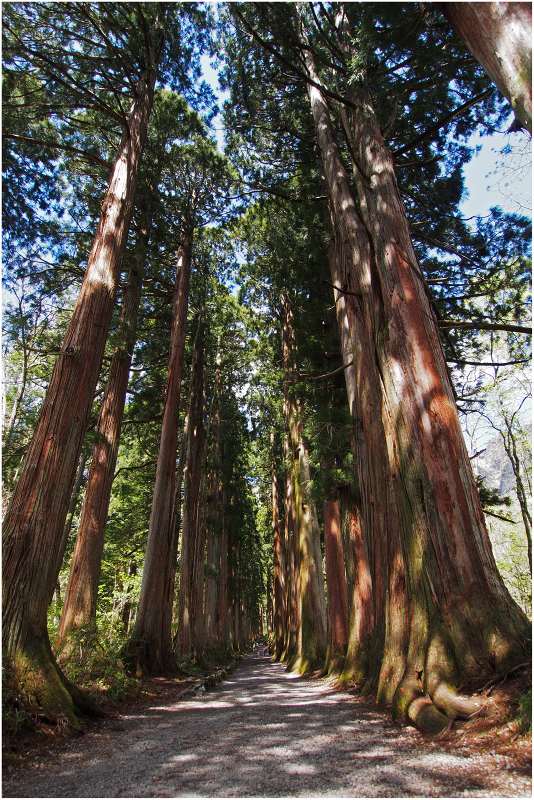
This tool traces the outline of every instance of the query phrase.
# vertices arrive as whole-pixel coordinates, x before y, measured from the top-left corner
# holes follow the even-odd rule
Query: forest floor
[[[3,792],[4,797],[132,797],[331,796],[522,797],[531,795],[530,771],[508,755],[473,752],[473,748],[424,738],[414,730],[394,724],[382,710],[348,692],[337,690],[325,680],[299,678],[261,652],[245,657],[235,671],[216,687],[187,700],[174,693],[156,695],[150,703],[132,705],[113,719],[94,726],[85,735],[63,741],[58,747],[28,755],[23,764],[5,769]]]

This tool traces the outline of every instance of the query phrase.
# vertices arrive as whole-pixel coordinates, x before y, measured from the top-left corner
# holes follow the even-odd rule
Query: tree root
[[[446,682],[438,679],[432,682],[433,686],[428,686],[427,691],[432,701],[439,710],[451,719],[467,719],[481,712],[484,706],[482,698],[460,694],[455,688]]]
[[[74,730],[79,730],[83,727],[80,717],[87,716],[104,716],[103,712],[89,696],[69,681],[57,663],[52,652],[48,637],[35,637],[19,648],[11,660],[12,675],[15,686],[27,704],[37,715],[54,723],[65,724]]]

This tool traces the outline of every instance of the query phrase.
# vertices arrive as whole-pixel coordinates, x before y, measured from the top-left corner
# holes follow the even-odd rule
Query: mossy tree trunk
[[[446,2],[439,5],[443,12],[473,55],[483,67],[505,97],[509,100],[520,126],[532,133],[532,5],[528,2]]]
[[[171,626],[177,553],[177,537],[175,521],[176,479],[176,462],[178,442],[179,412],[189,292],[193,237],[192,227],[185,224],[177,254],[177,265],[167,383],[159,448],[141,590],[135,625],[127,649],[130,659],[135,661],[136,671],[146,674],[155,674],[175,671],[176,666],[172,644]]]
[[[136,99],[129,116],[128,125],[113,165],[83,283],[50,382],[30,446],[4,521],[3,536],[3,653],[11,664],[23,691],[53,717],[63,716],[76,725],[76,712],[84,707],[80,694],[64,679],[52,656],[47,629],[47,612],[63,557],[63,531],[82,442],[100,370],[113,309],[120,266],[132,210],[137,173],[146,137],[148,122],[152,107],[157,64],[151,62],[137,88]]]
[[[432,731],[444,727],[450,718],[471,714],[481,706],[479,701],[459,694],[459,685],[474,684],[523,661],[528,650],[528,622],[505,588],[496,567],[460,425],[437,328],[411,243],[408,225],[396,183],[391,154],[384,145],[369,98],[362,88],[353,93],[355,108],[346,117],[346,127],[358,168],[354,172],[358,192],[354,193],[340,155],[311,50],[305,49],[303,55],[311,81],[308,91],[336,232],[352,265],[350,271],[363,325],[359,325],[365,353],[373,356],[374,407],[371,429],[382,442],[379,452],[386,453],[380,484],[369,467],[364,484],[374,487],[376,500],[384,498],[386,547],[371,528],[368,532],[374,591],[374,575],[386,578],[387,598],[382,619],[375,619],[375,629],[382,624],[385,638],[380,658],[369,661],[366,679],[378,682],[377,697],[393,704],[394,715]],[[353,354],[357,373],[364,356],[356,346]]]
[[[136,338],[137,322],[146,253],[151,222],[148,206],[141,218],[124,296],[119,333],[119,345],[112,358],[108,381],[97,426],[97,433],[76,542],[71,564],[68,586],[58,634],[59,646],[68,651],[68,637],[71,632],[81,628],[92,629],[96,633],[96,607],[105,529],[119,446],[121,428],[130,369]]]

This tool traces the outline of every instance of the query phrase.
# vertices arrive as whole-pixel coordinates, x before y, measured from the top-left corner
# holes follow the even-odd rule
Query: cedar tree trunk
[[[137,321],[150,224],[149,214],[146,214],[139,227],[136,246],[125,292],[119,332],[120,345],[113,355],[108,381],[97,427],[97,433],[75,548],[72,559],[69,580],[58,635],[59,644],[64,645],[69,634],[74,630],[86,627],[96,629],[96,607],[105,529],[116,464],[130,369],[136,339]]]
[[[203,408],[204,381],[203,374],[203,323],[200,322],[196,333],[193,357],[190,399],[187,420],[187,447],[184,474],[184,498],[182,516],[178,628],[176,639],[176,650],[181,659],[189,659],[193,652],[194,640],[193,613],[194,571],[199,519],[199,499],[201,484],[201,464],[204,441]]]
[[[301,672],[306,672],[323,664],[326,653],[327,642],[326,627],[326,610],[320,541],[320,531],[315,504],[310,493],[311,481],[308,448],[303,438],[299,404],[291,390],[285,392],[287,401],[284,405],[287,414],[286,423],[288,427],[290,450],[290,469],[295,517],[294,540],[294,553],[296,569],[292,588],[296,596],[296,657],[289,661],[289,668]],[[286,295],[283,301],[282,352],[286,383],[295,373],[295,342],[292,311]]]
[[[329,649],[327,657],[327,668],[329,672],[338,672],[344,661],[348,638],[348,603],[341,524],[341,518],[339,501],[335,499],[325,501],[324,508],[325,534],[325,551],[329,630]]]
[[[446,2],[441,5],[442,10],[470,51],[483,67],[505,97],[510,101],[519,125],[532,133],[532,6],[530,2]]]
[[[137,673],[152,674],[173,672],[176,668],[172,645],[171,627],[177,552],[177,540],[174,511],[175,497],[180,395],[183,365],[192,253],[192,230],[186,227],[177,255],[177,266],[167,383],[160,441],[141,590],[136,619],[128,649],[135,659]]]
[[[71,724],[77,725],[76,712],[85,706],[80,694],[65,680],[52,655],[47,630],[47,612],[62,561],[63,531],[81,446],[99,374],[113,308],[121,258],[126,240],[135,190],[135,183],[153,101],[156,67],[151,65],[138,85],[136,99],[129,116],[128,127],[113,165],[84,279],[62,347],[52,375],[36,428],[16,487],[4,521],[3,576],[3,647],[25,694],[36,701],[51,718],[66,717]]]
[[[336,232],[351,263],[351,276],[364,324],[360,326],[365,352],[374,356],[375,367],[371,374],[380,403],[373,406],[374,422],[370,422],[377,438],[385,437],[386,460],[381,484],[369,469],[366,479],[384,505],[386,544],[370,530],[373,572],[387,577],[387,599],[383,618],[384,640],[382,659],[369,661],[368,678],[378,679],[378,699],[393,703],[394,715],[430,730],[444,728],[450,718],[469,715],[480,708],[480,702],[458,694],[459,684],[475,683],[498,671],[505,671],[525,659],[529,624],[507,591],[497,571],[459,421],[438,332],[411,243],[407,220],[396,184],[392,158],[383,141],[368,97],[361,88],[354,92],[355,110],[349,115],[347,128],[357,165],[357,195],[353,193],[338,151],[326,99],[317,85],[307,85]],[[306,48],[303,53],[309,77],[319,85],[312,52]],[[356,348],[353,356],[358,373],[360,354]],[[360,249],[367,236],[367,247]]]
[[[278,479],[273,453],[272,478],[272,518],[274,558],[273,563],[273,622],[274,644],[274,660],[280,660],[284,647],[284,624],[286,620],[285,587],[285,562],[280,523],[280,512],[278,494]]]

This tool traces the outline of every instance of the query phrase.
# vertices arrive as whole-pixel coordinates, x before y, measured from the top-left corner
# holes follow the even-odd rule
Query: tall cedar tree
[[[113,163],[82,287],[51,379],[38,422],[4,521],[3,647],[16,679],[51,718],[63,717],[76,726],[78,713],[90,706],[61,673],[52,655],[47,630],[47,610],[62,562],[63,530],[82,441],[101,365],[133,203],[136,180],[150,117],[158,68],[163,54],[166,28],[178,19],[178,13],[167,5],[138,4],[130,10],[127,27],[107,8],[70,4],[59,11],[47,4],[37,7],[12,6],[5,28],[18,59],[42,83],[51,82],[58,87],[57,103],[86,107],[95,103],[123,126],[123,136]],[[112,60],[116,91],[111,93],[106,82],[97,81],[95,90],[86,88],[86,49],[93,49],[94,36],[103,79]],[[80,36],[86,25],[90,30],[89,44]],[[125,114],[119,97],[132,105]],[[173,37],[179,26],[173,25]]]
[[[479,703],[458,694],[457,686],[515,665],[526,656],[528,632],[526,620],[508,594],[496,568],[460,426],[436,324],[411,241],[407,220],[396,182],[392,156],[383,139],[366,82],[372,65],[372,10],[336,5],[336,16],[326,15],[327,35],[310,9],[296,13],[288,33],[287,12],[255,5],[254,25],[236,10],[241,27],[266,51],[266,59],[279,63],[307,90],[330,210],[339,282],[334,297],[344,293],[346,311],[340,327],[354,362],[346,371],[351,409],[363,445],[357,453],[361,518],[358,522],[371,555],[374,616],[363,628],[371,633],[356,645],[362,681],[376,688],[378,699],[392,703],[395,715],[429,729],[443,728],[450,717],[469,715]],[[347,170],[340,140],[346,145],[353,178]],[[316,64],[320,63],[332,82],[326,84]],[[347,81],[347,66],[356,71],[356,79]],[[327,37],[329,52],[325,60],[322,35]],[[343,66],[331,69],[332,57]]]

